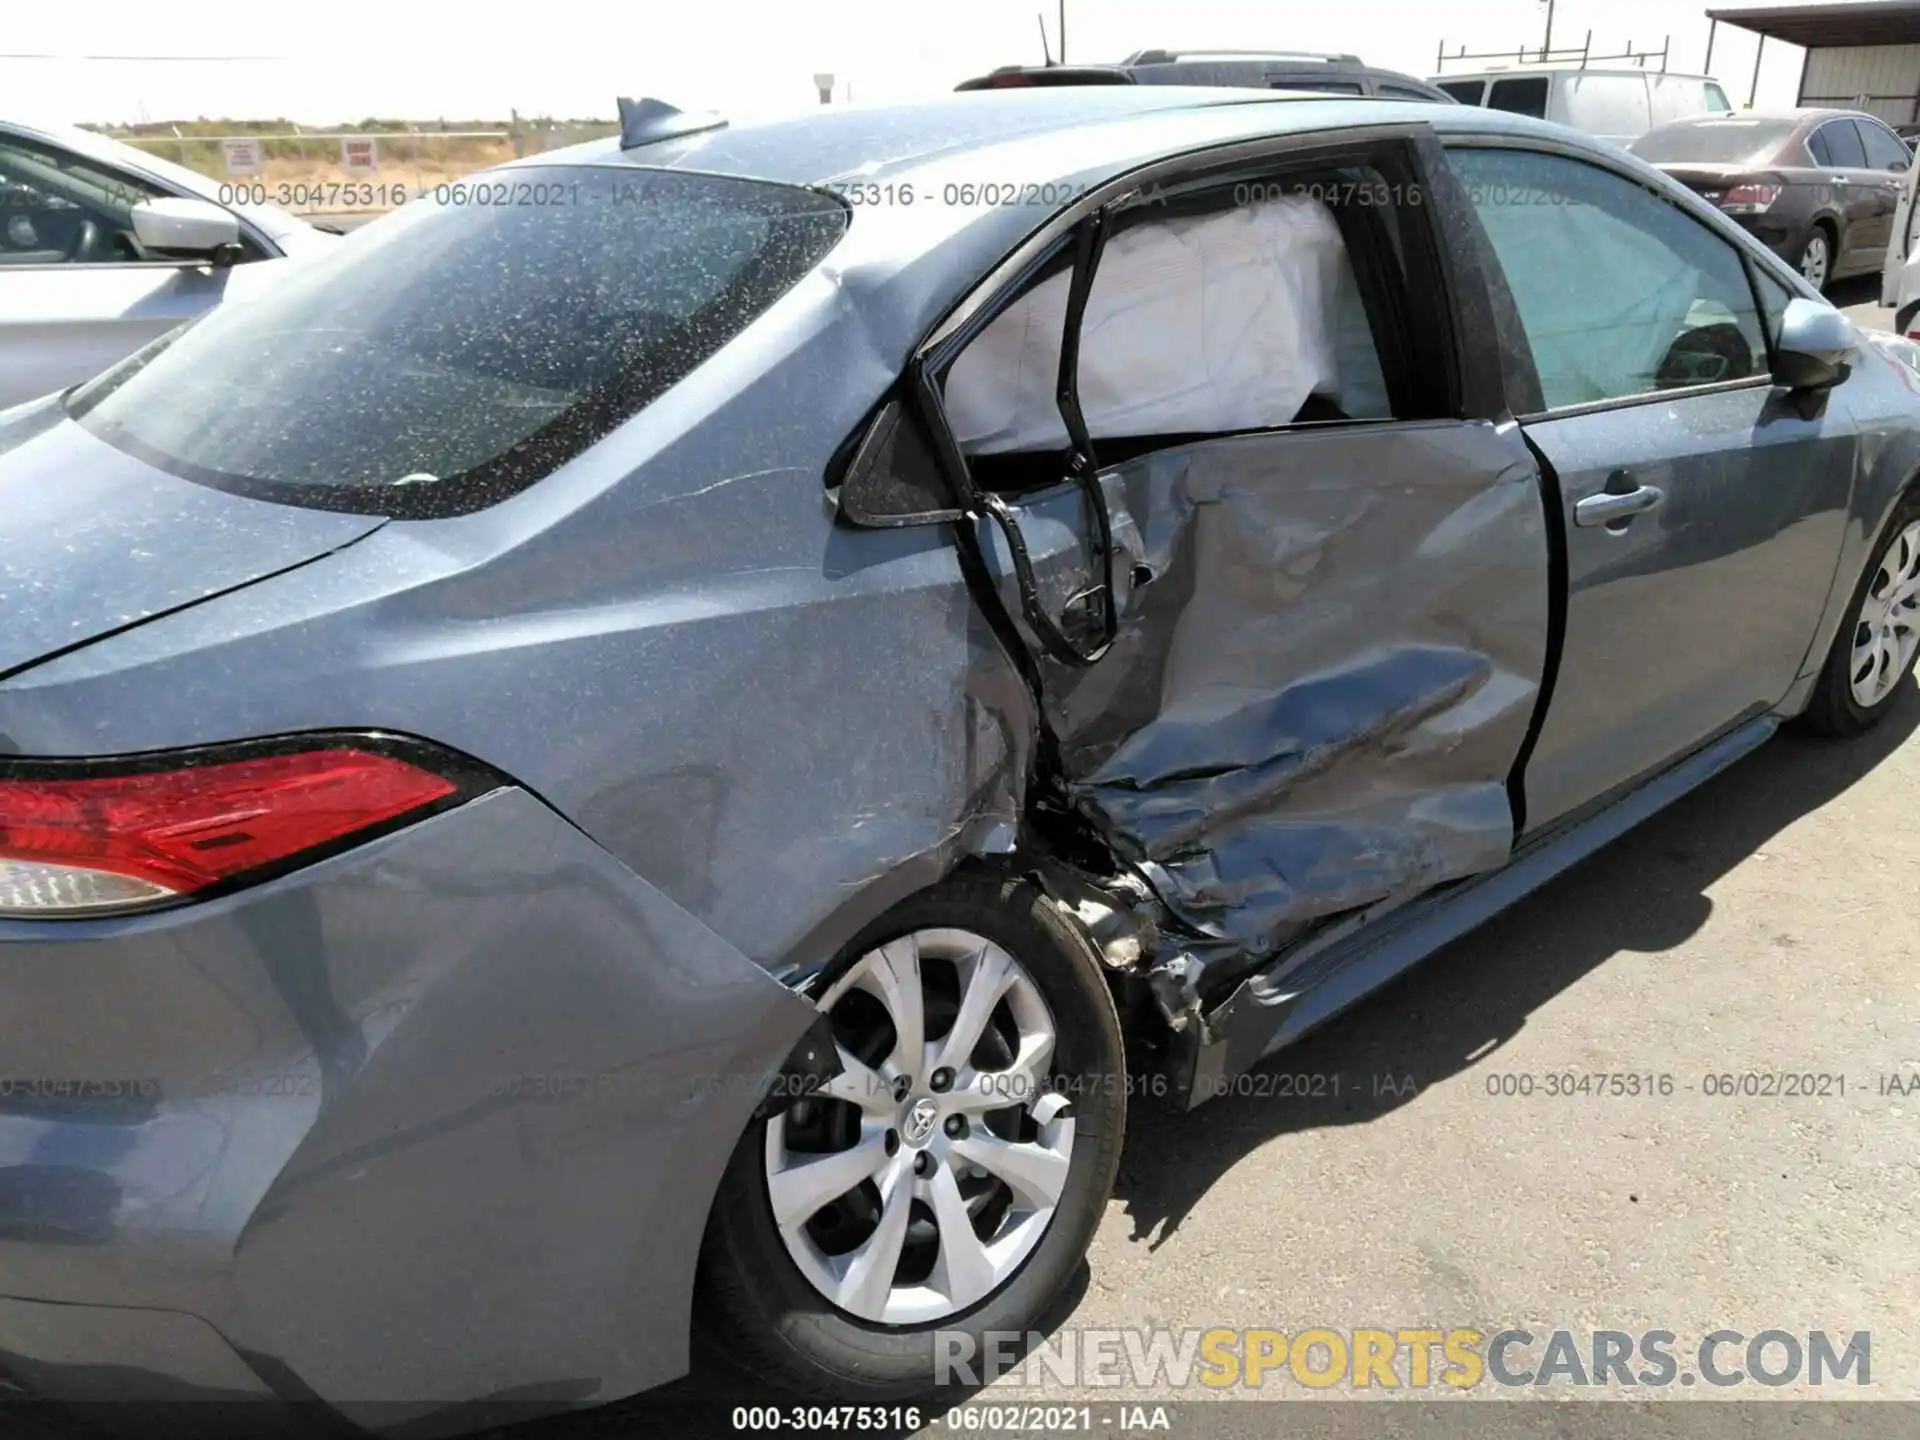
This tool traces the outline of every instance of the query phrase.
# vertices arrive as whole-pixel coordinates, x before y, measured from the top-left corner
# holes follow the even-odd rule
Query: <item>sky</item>
[[[0,114],[88,123],[282,116],[306,126],[327,126],[366,118],[505,120],[507,116],[612,117],[616,95],[653,95],[687,109],[713,109],[744,118],[818,104],[814,73],[833,73],[836,102],[883,102],[929,95],[1000,64],[1041,61],[1040,13],[1058,57],[1058,0],[787,0],[630,0],[618,5],[549,0],[537,5],[401,5],[363,0],[275,1],[235,7],[153,5],[147,0],[90,0],[86,5],[11,6],[0,30]],[[1073,62],[1112,60],[1143,47],[1350,50],[1372,63],[1424,76],[1433,74],[1439,45],[1476,51],[1541,44],[1548,7],[1534,0],[1066,0],[1066,57]],[[1579,45],[1591,28],[1595,53],[1658,48],[1671,31],[1670,69],[1697,73],[1705,66],[1709,25],[1703,12],[1668,0],[1557,0],[1553,43]],[[1738,105],[1751,89],[1758,37],[1721,26],[1710,68]],[[1792,104],[1803,52],[1768,41],[1759,78],[1758,104]]]

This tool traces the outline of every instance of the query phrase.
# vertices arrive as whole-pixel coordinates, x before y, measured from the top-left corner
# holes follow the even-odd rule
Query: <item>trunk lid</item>
[[[1754,169],[1746,166],[1696,163],[1663,163],[1657,167],[1670,177],[1706,199],[1716,202],[1731,188],[1744,184],[1783,184],[1781,178],[1771,171]]]
[[[93,437],[65,416],[57,398],[0,412],[0,680],[61,652],[279,573],[352,543],[385,524],[383,517],[310,510],[236,496],[168,474]]]

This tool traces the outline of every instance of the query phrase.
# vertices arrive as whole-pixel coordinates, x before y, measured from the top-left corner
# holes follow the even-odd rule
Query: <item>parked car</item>
[[[1491,67],[1479,73],[1431,77],[1430,82],[1460,103],[1547,119],[1623,145],[1655,127],[1693,116],[1732,111],[1722,86],[1710,77],[1633,68],[1610,68],[1555,64],[1517,64]]]
[[[1005,66],[956,86],[959,91],[1110,84],[1214,85],[1289,90],[1450,103],[1450,96],[1414,76],[1368,65],[1356,55],[1343,53],[1275,51],[1181,51],[1154,49],[1139,51],[1114,64],[1083,66]]]
[[[1891,227],[1891,240],[1883,263],[1881,305],[1895,309],[1894,330],[1909,339],[1920,337],[1920,207],[1915,204],[1915,180],[1920,174],[1920,166],[1910,166],[1904,174]]]
[[[1687,120],[1659,128],[1636,141],[1629,149],[1713,203],[1796,267],[1818,289],[1832,280],[1881,269],[1887,253],[1903,174],[1912,168],[1912,155],[1885,124],[1864,113],[1816,109]]]
[[[257,287],[254,264],[323,251],[339,239],[272,205],[226,202],[220,182],[119,141],[77,127],[0,122],[0,409],[88,379],[165,331],[219,304],[235,281],[235,266],[248,266],[246,286]]]
[[[0,420],[0,1006],[8,1024],[0,1133],[0,1372],[30,1394],[316,1396],[374,1425],[494,1397],[593,1403],[682,1374],[694,1313],[762,1383],[847,1401],[921,1396],[954,1338],[1033,1329],[1081,1263],[1113,1183],[1130,1093],[1127,1050],[1188,1106],[1794,724],[1824,736],[1865,732],[1902,701],[1920,632],[1920,346],[1864,334],[1740,226],[1644,162],[1560,127],[1479,108],[1161,86],[1097,86],[969,96],[734,127],[628,101],[623,136],[515,162],[480,179],[489,203],[417,203],[244,305],[218,308],[74,390]]]

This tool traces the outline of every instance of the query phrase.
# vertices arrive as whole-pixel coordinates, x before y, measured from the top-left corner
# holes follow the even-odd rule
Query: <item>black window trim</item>
[[[1765,312],[1750,268],[1762,262],[1748,248],[1755,243],[1741,231],[1738,239],[1725,233],[1719,225],[1733,226],[1733,222],[1698,201],[1699,210],[1690,205],[1691,191],[1678,196],[1580,147],[1553,140],[1454,131],[1441,137],[1448,153],[1469,149],[1517,150],[1581,162],[1616,176],[1670,205],[1729,245],[1741,266],[1765,335]],[[1776,389],[1771,373],[1739,379],[1649,391],[1516,415],[1515,419],[1523,425],[1646,406],[1650,404],[1763,388]],[[1782,262],[1769,255],[1776,262],[1763,268],[1790,277],[1789,294],[1804,294],[1804,282]],[[1530,354],[1527,358],[1534,391],[1538,393],[1538,368]],[[1775,350],[1770,336],[1766,341],[1770,366]]]

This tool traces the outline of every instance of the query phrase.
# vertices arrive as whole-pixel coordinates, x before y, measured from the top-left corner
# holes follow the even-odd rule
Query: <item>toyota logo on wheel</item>
[[[925,1140],[934,1130],[938,1117],[938,1107],[935,1101],[929,1098],[923,1098],[908,1109],[901,1126],[905,1137],[910,1143],[917,1144]]]

